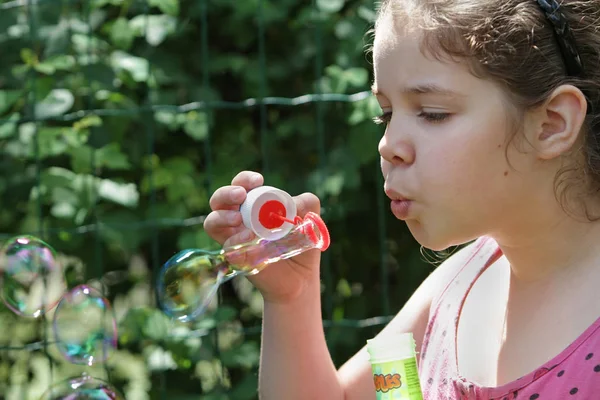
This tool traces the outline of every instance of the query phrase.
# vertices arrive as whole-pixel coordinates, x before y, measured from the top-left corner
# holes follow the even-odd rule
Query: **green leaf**
[[[87,60],[89,64],[89,56],[97,53],[106,51],[110,49],[110,47],[108,43],[95,37],[91,36],[86,33],[74,33],[71,38],[73,48],[77,54],[84,56],[79,60]]]
[[[140,15],[131,19],[130,26],[133,32],[138,35],[145,34],[146,41],[153,46],[159,46],[166,38],[166,37],[175,32],[177,22],[177,18],[167,15]]]
[[[170,203],[174,203],[181,200],[185,200],[190,197],[196,197],[196,191],[195,182],[192,177],[188,175],[184,175],[180,176],[175,175],[167,187],[167,198]]]
[[[207,120],[206,113],[200,113],[193,111],[188,114],[184,126],[184,130],[189,136],[197,141],[201,141],[207,138],[208,134],[208,124]]]
[[[339,39],[343,40],[348,38],[354,33],[355,29],[355,27],[350,21],[346,20],[342,20],[336,24],[335,29],[336,37]]]
[[[135,184],[131,183],[118,183],[108,179],[105,179],[100,182],[98,189],[98,194],[102,198],[124,206],[133,208],[137,206],[139,201],[139,193]]]
[[[148,79],[149,71],[149,61],[143,58],[133,56],[122,51],[117,50],[112,53],[110,61],[112,66],[118,71],[125,71],[129,73],[136,82],[143,82]]]
[[[185,123],[185,115],[182,115],[175,112],[163,111],[157,111],[154,115],[156,121],[168,127],[169,130],[173,131],[179,128],[184,121]]]
[[[246,342],[241,345],[221,353],[221,357],[225,366],[230,367],[240,367],[251,368],[258,364],[260,356],[259,355],[259,350],[254,342]]]
[[[59,203],[52,206],[50,212],[53,217],[60,219],[71,219],[75,216],[77,209],[73,204],[65,203]]]
[[[171,16],[178,16],[179,12],[179,0],[149,0],[149,4],[152,6],[158,7],[162,12]]]
[[[351,287],[350,286],[347,280],[342,278],[338,281],[337,288],[337,293],[341,295],[342,297],[346,298],[351,297],[352,293]]]
[[[20,118],[20,114],[18,113],[12,113],[9,118],[7,122],[0,124],[0,139],[5,139],[10,137],[14,135],[16,131],[16,123]]]
[[[55,74],[56,70],[69,71],[74,67],[76,63],[74,57],[70,55],[59,55],[37,64],[35,65],[35,69],[39,72],[48,75]]]
[[[153,311],[148,308],[133,308],[126,312],[119,325],[119,341],[123,344],[127,344],[132,342],[136,342],[141,338],[143,334],[142,330]],[[104,229],[100,232],[103,233]]]
[[[343,188],[344,184],[344,178],[343,173],[336,173],[332,174],[325,179],[322,186],[322,190],[326,193],[333,196],[338,196],[341,192]]]
[[[92,4],[91,2],[93,8],[100,8],[107,5],[113,5],[118,6],[122,4],[125,0],[92,0]]]
[[[60,155],[66,152],[68,148],[67,144],[63,139],[63,133],[65,132],[65,128],[59,127],[51,127],[41,126],[37,132],[39,149],[38,150],[38,156],[42,159],[47,157]],[[32,148],[32,150],[31,157],[36,156]]]
[[[372,9],[363,5],[358,8],[358,12],[357,13],[359,17],[370,23],[374,23],[375,22],[377,17],[377,13]]]
[[[120,17],[114,21],[110,29],[110,37],[112,42],[118,47],[122,49],[127,50],[130,48],[135,38],[135,32],[131,27],[129,22],[126,18]]]
[[[145,336],[155,340],[160,340],[165,339],[168,335],[171,324],[170,320],[159,310],[153,310],[152,314],[149,317],[145,322],[143,329],[143,333]]]
[[[27,65],[34,65],[37,63],[38,59],[37,55],[36,55],[32,49],[28,48],[23,48],[20,53],[22,61]]]
[[[257,398],[258,386],[258,381],[254,375],[255,374],[245,374],[243,379],[236,383],[233,388],[228,395],[230,400],[253,400]]]
[[[72,70],[76,65],[76,61],[74,57],[70,55],[58,55],[48,59],[42,64],[47,64],[57,70],[68,71]]]
[[[39,72],[46,75],[53,75],[56,70],[53,66],[46,64],[42,63],[38,63],[40,64],[35,65],[34,69]]]
[[[0,93],[0,114],[2,114],[9,110],[22,95],[22,91],[18,90],[2,90]]]
[[[236,308],[229,306],[220,306],[216,311],[214,315],[215,320],[218,321],[233,321],[237,316],[238,312]]]
[[[95,115],[88,115],[73,124],[73,129],[77,131],[82,131],[86,130],[91,127],[97,127],[102,125],[102,120],[99,116]]]
[[[111,169],[127,169],[132,168],[125,154],[121,152],[119,143],[113,142],[102,148],[98,150],[98,157],[100,160],[99,162],[101,165]]]
[[[76,214],[78,201],[78,196],[71,190],[67,188],[61,187],[57,187],[52,190],[52,200],[54,204],[51,209],[51,213],[55,218],[69,219],[73,218]]]
[[[50,92],[46,98],[45,98],[35,106],[35,114],[37,118],[48,118],[62,115],[71,109],[74,103],[74,96],[68,89],[55,89]]]
[[[346,0],[317,0],[316,3],[318,8],[323,11],[329,13],[334,13],[338,12],[344,7],[345,1]]]
[[[172,175],[176,176],[182,174],[193,174],[195,170],[194,164],[187,158],[181,157],[173,157],[164,162],[164,168],[168,170]]]
[[[75,173],[87,173],[91,172],[91,168],[92,150],[89,146],[82,145],[82,146],[72,148],[70,151],[71,157],[71,167]]]
[[[70,187],[71,183],[75,178],[76,174],[69,170],[64,168],[56,167],[50,167],[43,172],[41,176],[41,184],[49,188],[62,187]]]
[[[62,18],[58,24],[52,27],[47,36],[45,49],[44,50],[44,56],[48,57],[56,55],[64,54],[68,52],[68,47],[70,39],[70,22],[67,18]]]
[[[363,86],[367,84],[369,76],[368,71],[364,68],[351,68],[344,71],[344,76],[350,85],[357,87]]]

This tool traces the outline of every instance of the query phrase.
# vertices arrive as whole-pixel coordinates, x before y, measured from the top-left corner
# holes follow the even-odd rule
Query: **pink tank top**
[[[484,237],[477,241],[472,255],[431,306],[431,313],[420,354],[419,371],[424,400],[572,400],[593,400],[600,399],[600,318],[563,351],[544,365],[514,381],[498,387],[482,387],[460,376],[457,365],[456,344],[457,325],[461,310],[470,288],[487,267],[493,264],[502,254],[497,244],[493,239]]]

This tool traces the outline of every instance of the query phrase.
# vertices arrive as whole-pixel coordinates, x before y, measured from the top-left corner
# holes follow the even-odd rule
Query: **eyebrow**
[[[425,84],[421,84],[409,87],[402,88],[401,92],[406,95],[434,94],[451,97],[466,97],[463,93],[456,92],[433,83],[429,83]],[[380,92],[374,83],[371,88],[372,93],[377,96]]]

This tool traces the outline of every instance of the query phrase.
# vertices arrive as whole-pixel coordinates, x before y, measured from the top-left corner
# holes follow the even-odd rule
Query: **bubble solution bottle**
[[[398,335],[384,335],[367,341],[367,349],[370,357],[377,400],[423,400],[418,371],[416,356],[416,344],[411,332]]]

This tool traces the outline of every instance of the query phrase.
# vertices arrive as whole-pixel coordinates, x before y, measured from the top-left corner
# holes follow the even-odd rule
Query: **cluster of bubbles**
[[[87,285],[80,285],[68,290],[63,270],[57,261],[55,252],[52,247],[37,237],[26,235],[11,238],[5,245],[0,257],[0,297],[7,308],[20,317],[37,318],[54,309],[52,326],[57,348],[63,357],[71,363],[92,366],[106,361],[110,351],[117,347],[117,333],[116,320],[109,301],[96,289]],[[40,400],[120,400],[124,398],[108,382],[85,375],[67,379],[52,386],[43,394]]]

